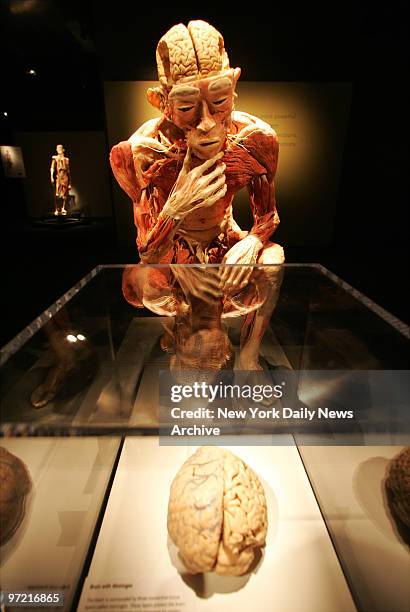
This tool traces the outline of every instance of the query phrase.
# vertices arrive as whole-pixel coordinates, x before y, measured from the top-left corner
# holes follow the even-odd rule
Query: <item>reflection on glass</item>
[[[65,309],[61,309],[44,327],[44,331],[49,341],[52,355],[52,364],[47,370],[44,378],[31,394],[30,400],[33,407],[38,409],[48,404],[58,396],[70,396],[78,392],[90,384],[96,372],[97,364],[95,353],[91,345],[83,334],[74,332],[67,313]]]
[[[155,268],[143,265],[135,265],[126,267],[123,277],[123,293],[127,300],[136,307],[145,307],[156,314],[168,317],[161,341],[161,348],[171,355],[170,364],[171,370],[203,370],[216,371],[233,368],[235,357],[223,320],[229,318],[242,317],[239,355],[235,364],[237,369],[248,370],[260,370],[259,353],[261,342],[277,302],[283,275],[283,266],[243,266],[249,279],[246,285],[239,284],[238,288],[230,282],[231,270],[236,266],[216,265],[173,265],[161,268]]]
[[[225,278],[234,266],[221,264],[105,266],[81,281],[1,350],[1,384],[2,431],[5,436],[13,432],[23,435],[84,430],[93,433],[103,427],[124,427],[144,430],[158,426],[159,372],[170,368],[181,377],[182,367],[214,368],[213,372],[230,376],[230,369],[246,372],[254,368],[252,379],[263,385],[267,377],[283,375],[290,370],[303,371],[303,375],[295,378],[295,391],[304,404],[337,408],[335,401],[346,401],[345,385],[363,370],[362,401],[372,414],[387,403],[389,422],[398,424],[401,414],[396,393],[387,399],[383,390],[408,388],[397,371],[406,370],[409,359],[409,343],[396,320],[383,318],[357,295],[315,266],[284,265],[277,266],[264,263],[236,267],[245,268],[250,277],[243,287],[229,288]],[[370,379],[378,384],[372,393],[366,375],[367,370],[380,373]],[[320,370],[326,373],[320,380],[314,373]],[[129,307],[121,292],[121,281],[123,292],[133,307]],[[341,379],[339,370],[346,372]]]

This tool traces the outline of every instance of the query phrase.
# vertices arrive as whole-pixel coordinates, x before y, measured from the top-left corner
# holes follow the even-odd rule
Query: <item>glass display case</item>
[[[200,274],[221,274],[221,266],[197,266],[199,276],[187,278],[193,266],[98,266],[3,348],[1,355],[2,453],[0,457],[0,473],[5,492],[0,504],[2,516],[1,585],[4,592],[60,592],[65,604],[54,609],[189,611],[285,610],[322,612],[355,610],[402,611],[410,609],[410,528],[394,510],[386,483],[393,460],[410,445],[409,399],[409,328],[318,264],[253,266],[246,286],[227,295],[217,287],[213,296],[205,295]],[[180,570],[167,530],[167,508],[171,482],[185,460],[194,452],[198,444],[215,445],[230,449],[259,474],[266,496],[268,523],[266,544],[258,564],[243,576],[190,575]],[[232,381],[236,371],[261,388],[271,381],[289,388],[306,414],[279,419],[219,423],[222,436],[172,436],[162,420],[164,387],[161,376],[171,376],[182,388],[197,372],[198,380]],[[273,415],[286,405],[282,397],[258,406]],[[332,419],[328,410],[338,415],[341,407],[356,414],[354,420]],[[321,405],[328,411],[321,423],[306,416]],[[183,406],[195,409],[204,403],[190,396]],[[234,401],[226,405],[237,414],[242,404]],[[403,474],[403,483],[410,481],[410,471]]]

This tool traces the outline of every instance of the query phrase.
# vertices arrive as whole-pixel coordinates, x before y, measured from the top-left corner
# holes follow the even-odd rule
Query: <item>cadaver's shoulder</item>
[[[276,132],[269,124],[259,118],[244,112],[234,111],[232,118],[237,130],[235,138],[257,161],[265,167],[267,171],[268,179],[272,180],[276,172],[279,146]]]
[[[130,137],[128,141],[131,145],[131,149],[135,164],[145,171],[149,168],[150,165],[159,159],[168,156],[168,146],[161,141],[159,130],[163,118],[155,118],[146,122]]]
[[[274,129],[267,123],[261,119],[248,113],[241,111],[234,111],[232,114],[232,118],[234,123],[238,130],[238,134],[245,133],[251,133],[256,130],[261,132],[271,139],[277,141],[277,135]]]
[[[158,133],[158,128],[162,119],[161,117],[156,117],[145,122],[130,136],[129,141],[131,146],[136,142],[142,137],[150,137],[155,138]]]

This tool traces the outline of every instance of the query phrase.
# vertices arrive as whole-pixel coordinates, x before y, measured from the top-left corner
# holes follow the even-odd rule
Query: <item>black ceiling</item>
[[[7,84],[0,111],[8,111],[8,124],[15,129],[102,129],[104,125],[102,86],[104,80],[156,79],[155,47],[160,36],[173,24],[197,18],[208,20],[223,33],[232,64],[242,67],[242,80],[270,80],[378,82],[380,88],[404,79],[407,41],[407,23],[404,17],[404,3],[390,4],[381,9],[346,3],[329,3],[326,10],[305,6],[302,11],[293,5],[273,7],[273,17],[265,16],[260,7],[254,15],[239,8],[236,16],[205,12],[190,14],[162,12],[159,7],[155,14],[140,14],[137,3],[114,3],[77,1],[25,0],[8,0],[2,4],[2,22],[4,30],[1,37],[3,64],[3,82]],[[29,69],[35,69],[36,75],[29,75]]]

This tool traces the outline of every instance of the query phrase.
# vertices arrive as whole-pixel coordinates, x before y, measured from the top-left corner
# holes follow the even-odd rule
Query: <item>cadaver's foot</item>
[[[264,370],[260,364],[259,359],[259,354],[260,353],[256,354],[245,349],[241,349],[235,365],[235,370],[252,371],[259,371]]]
[[[82,342],[77,348],[72,347],[67,349],[65,357],[57,357],[57,363],[49,369],[44,380],[31,394],[30,400],[33,407],[39,409],[51,402],[58,397],[63,401],[67,397],[72,396],[81,391],[90,383],[94,376],[98,366],[98,362],[96,354],[93,348],[86,342]]]
[[[56,396],[60,391],[68,374],[74,367],[74,362],[70,364],[59,364],[51,368],[47,374],[46,379],[32,392],[30,399],[32,405],[36,408],[41,408],[55,399]]]
[[[165,331],[163,335],[162,335],[160,339],[160,343],[161,349],[165,352],[172,354],[176,351],[174,347],[175,343],[173,336],[167,331]]]

